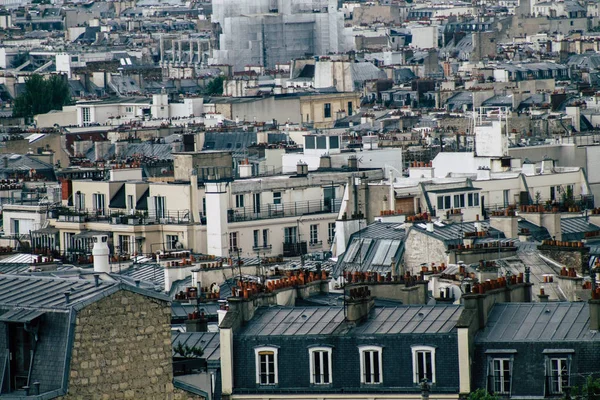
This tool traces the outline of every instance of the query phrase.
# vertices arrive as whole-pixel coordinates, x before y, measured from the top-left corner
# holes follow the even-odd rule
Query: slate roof
[[[290,336],[329,335],[334,333],[340,326],[344,324],[344,311],[342,307],[323,307],[301,308],[277,307],[279,308],[262,308],[258,309],[254,317],[240,334],[243,336]]]
[[[562,240],[569,241],[582,240],[586,232],[600,231],[600,227],[590,223],[586,217],[582,216],[583,217],[565,218],[561,219],[561,226]]]
[[[139,289],[132,286],[115,282],[102,281],[96,286],[93,281],[80,279],[14,275],[0,275],[0,308],[7,309],[17,308],[22,309],[37,309],[49,311],[68,311],[72,307],[81,308],[123,288],[131,291],[138,292],[168,301],[166,297]],[[65,294],[69,292],[69,299],[68,303]]]
[[[518,219],[518,228],[520,232],[523,230],[527,230],[531,236],[534,241],[542,242],[540,241],[545,240],[552,239],[547,229],[534,224],[524,219]]]
[[[476,342],[504,342],[508,343],[528,341],[533,342],[554,342],[598,340],[598,333],[589,329],[589,315],[588,304],[583,302],[550,302],[546,303],[501,303],[494,306],[489,316],[487,325],[476,337]]]
[[[459,305],[437,306],[427,306],[404,306],[375,308],[371,312],[367,321],[356,326],[345,322],[343,307],[336,306],[326,307],[295,307],[259,308],[255,316],[241,333],[242,336],[294,336],[333,335],[338,334],[360,336],[406,334],[435,334],[452,332],[464,308]]]
[[[192,348],[203,348],[203,354],[201,358],[205,358],[208,363],[220,364],[220,342],[219,333],[211,332],[187,332],[183,333],[179,332],[172,332],[172,343],[173,347],[180,343],[185,346],[186,345]],[[172,355],[176,355],[174,351]]]
[[[458,320],[462,313],[463,307],[459,305],[435,306],[406,306],[378,308],[374,309],[367,321],[354,329],[354,335],[400,334],[428,334],[447,333],[453,330]]]

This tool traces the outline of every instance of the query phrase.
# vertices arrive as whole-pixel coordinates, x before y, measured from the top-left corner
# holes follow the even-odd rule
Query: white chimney
[[[94,272],[99,273],[109,273],[110,271],[109,259],[110,251],[108,245],[108,235],[94,235],[93,238],[93,243],[94,243],[92,251],[94,268]]]
[[[434,223],[430,220],[429,220],[426,225],[426,230],[429,232],[433,232],[434,230]]]
[[[200,269],[195,269],[191,271],[192,273],[192,287],[194,287],[198,289],[199,290],[201,286],[201,282],[199,280],[199,275]]]
[[[474,226],[477,232],[479,232],[483,231],[483,227],[479,219],[479,215],[476,215],[476,220],[474,224]]]

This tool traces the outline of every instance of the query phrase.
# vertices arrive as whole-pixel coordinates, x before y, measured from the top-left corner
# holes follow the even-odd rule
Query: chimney
[[[540,288],[540,293],[537,295],[540,303],[547,302],[548,302],[549,296],[550,295],[545,294],[545,289],[542,285]]]
[[[252,177],[252,165],[246,160],[244,161],[239,163],[238,166],[238,174],[239,178],[248,178]]]
[[[93,243],[94,243],[92,251],[94,270],[94,272],[99,273],[110,273],[109,258],[110,251],[108,245],[108,235],[93,235]]]
[[[374,299],[371,295],[370,290],[365,286],[361,286],[363,287],[351,288],[346,301],[346,306],[347,310],[346,315],[347,322],[359,322],[365,320],[368,316],[369,313],[374,306]]]
[[[589,312],[590,314],[590,330],[600,331],[600,299],[593,298],[588,301]],[[593,293],[592,293],[593,297],[599,297]],[[594,291],[594,288],[591,289]]]
[[[116,142],[115,145],[115,155],[117,159],[124,158],[126,149],[128,145],[128,143],[126,142]]]
[[[432,222],[430,216],[429,218],[426,225],[426,230],[429,232],[434,232],[434,223]]]
[[[308,165],[302,161],[299,161],[297,164],[297,176],[307,176],[308,174]]]
[[[185,323],[186,327],[186,332],[208,332],[208,322],[203,311],[198,318],[193,319],[195,315],[191,314],[192,318],[188,318]]]
[[[358,169],[358,159],[355,157],[357,156],[350,156],[348,159],[348,169],[351,171],[357,171]]]
[[[479,215],[476,215],[476,220],[474,224],[474,226],[477,232],[479,232],[483,231],[483,227],[479,219]]]
[[[331,157],[328,155],[322,155],[320,158],[320,163],[319,168],[322,169],[327,169],[331,168]]]
[[[503,215],[496,215],[492,213],[490,217],[490,227],[494,228],[504,233],[507,238],[518,238],[519,234],[518,225],[518,219],[514,213],[515,212],[504,212]]]
[[[194,269],[191,271],[192,283],[191,283],[193,288],[194,287],[198,289],[199,290],[201,286],[201,281],[200,283],[199,277],[200,269],[198,268],[199,269]]]

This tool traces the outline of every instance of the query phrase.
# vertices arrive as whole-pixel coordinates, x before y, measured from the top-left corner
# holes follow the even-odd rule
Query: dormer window
[[[309,349],[310,363],[310,383],[317,385],[326,385],[332,383],[332,349],[329,347],[315,347]]]
[[[257,347],[255,350],[256,376],[256,383],[259,385],[276,385],[278,382],[278,348],[274,347]]]
[[[359,346],[360,362],[361,383],[370,385],[373,384],[382,384],[382,347],[378,346]]]

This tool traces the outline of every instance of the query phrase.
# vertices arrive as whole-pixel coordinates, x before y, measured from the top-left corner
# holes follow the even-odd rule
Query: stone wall
[[[190,394],[183,395],[173,387],[171,329],[170,323],[171,311],[169,304],[161,301],[127,291],[121,290],[81,310],[77,315],[69,377],[68,394],[61,399],[175,399],[198,398]]]
[[[541,245],[538,247],[540,254],[547,257],[568,268],[575,268],[579,274],[587,274],[589,267],[590,251],[589,247],[577,248]]]
[[[428,265],[432,263],[440,264],[443,262],[448,264],[448,256],[443,242],[415,229],[411,228],[407,235],[405,243],[404,265],[405,271],[409,271],[413,274],[419,274],[422,262]]]

